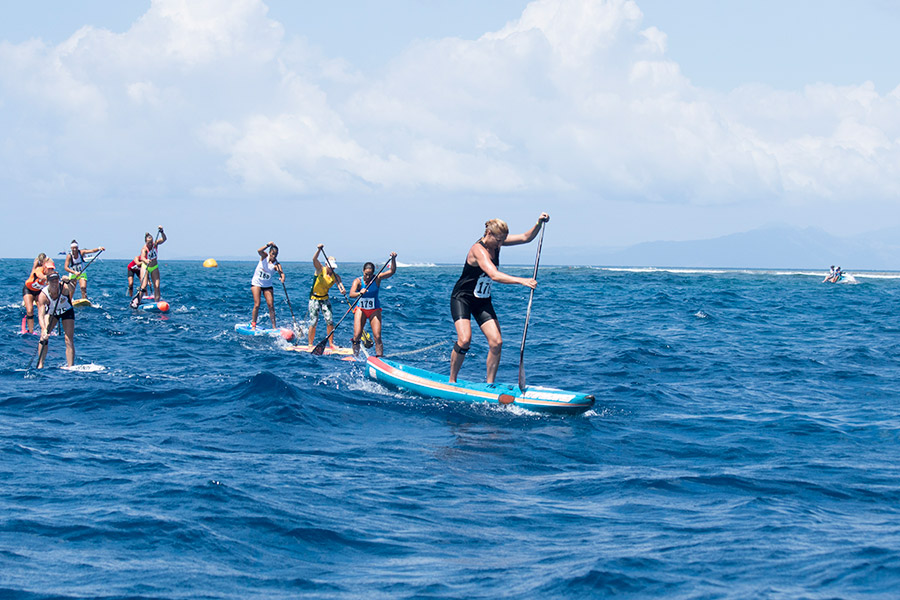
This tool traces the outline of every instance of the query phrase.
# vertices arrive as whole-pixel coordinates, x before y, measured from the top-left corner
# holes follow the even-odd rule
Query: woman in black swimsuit
[[[491,282],[523,285],[532,289],[536,288],[536,279],[516,277],[498,271],[500,247],[529,243],[537,236],[543,223],[549,221],[549,214],[542,213],[533,227],[526,233],[509,236],[507,224],[498,218],[485,222],[485,233],[468,251],[462,273],[451,294],[451,311],[458,337],[451,354],[450,382],[455,382],[471,343],[471,325],[470,318],[474,316],[489,344],[489,350],[486,362],[488,383],[494,382],[501,355],[502,339],[498,321],[491,302]]]

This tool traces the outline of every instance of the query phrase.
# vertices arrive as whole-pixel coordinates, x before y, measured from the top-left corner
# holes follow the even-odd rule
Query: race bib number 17
[[[476,283],[474,291],[474,296],[477,298],[491,298],[491,290],[492,280],[485,274],[481,274]]]

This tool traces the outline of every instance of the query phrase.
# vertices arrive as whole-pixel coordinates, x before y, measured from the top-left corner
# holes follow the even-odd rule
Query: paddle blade
[[[327,337],[319,342],[314,348],[310,354],[317,355],[323,355],[328,339]]]
[[[141,302],[141,297],[142,293],[140,290],[132,299],[130,303],[131,308],[133,309],[137,309]]]
[[[524,393],[526,385],[526,380],[524,366],[523,362],[520,362],[519,366],[518,379],[518,383],[519,389]]]

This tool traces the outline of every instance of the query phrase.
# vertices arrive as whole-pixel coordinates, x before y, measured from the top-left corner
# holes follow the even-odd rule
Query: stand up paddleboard
[[[340,356],[341,360],[350,361],[356,360],[353,354],[352,348],[337,347],[333,349],[327,346],[321,355],[329,355]],[[284,350],[306,353],[311,353],[316,346],[310,345],[287,346]]]
[[[169,304],[165,301],[161,300],[158,302],[154,302],[143,304],[141,304],[137,307],[141,310],[155,312],[167,312],[169,309]]]
[[[82,364],[70,366],[64,366],[60,367],[60,369],[69,371],[73,372],[92,373],[104,371],[106,368],[105,366],[90,363],[88,364]]]
[[[531,411],[574,414],[581,413],[591,408],[595,402],[594,395],[537,386],[527,386],[524,392],[516,385],[495,383],[491,384],[460,381],[449,383],[449,377],[376,357],[368,357],[366,370],[369,377],[387,386],[429,397],[455,401],[478,402],[507,405],[511,404]]]
[[[233,326],[236,332],[243,335],[257,336],[280,337],[289,341],[294,338],[294,331],[287,328],[267,328],[253,327],[247,323],[240,323]]]
[[[91,306],[91,302],[89,299],[85,298],[81,298],[76,300],[72,303],[73,307],[89,307]]]

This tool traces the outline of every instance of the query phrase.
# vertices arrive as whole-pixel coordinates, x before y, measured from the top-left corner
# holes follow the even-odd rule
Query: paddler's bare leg
[[[260,302],[260,298],[261,288],[257,286],[251,286],[251,290],[253,299],[253,306],[251,314],[251,327],[256,327]]]
[[[153,270],[152,276],[154,291],[154,295],[155,301],[159,302],[161,300],[161,296],[160,277],[158,268],[157,264],[157,268]]]
[[[354,355],[358,355],[360,348],[360,340],[362,336],[365,318],[361,310],[358,307],[354,312],[354,331],[352,341],[352,348]]]
[[[334,328],[333,324],[326,323],[326,327],[328,338],[328,344],[331,349],[335,349],[336,347],[334,343],[333,337],[332,333],[333,333]]]
[[[450,376],[448,380],[452,383],[456,382],[458,373],[460,370],[465,358],[465,354],[469,349],[471,341],[471,323],[469,319],[457,319],[454,323],[457,333],[457,339],[451,354]]]
[[[74,335],[74,319],[67,319],[62,321],[62,326],[65,334],[66,356],[67,365],[71,367],[74,365],[75,356]]]
[[[375,353],[377,357],[382,357],[384,352],[381,333],[382,333],[381,313],[380,310],[373,314],[369,320],[375,346]]]
[[[38,354],[37,369],[42,369],[44,365],[44,362],[48,352],[49,338],[43,338],[43,332],[46,331],[49,337],[49,332],[51,332],[56,325],[56,317],[45,317],[47,325],[46,329],[42,329],[42,337],[39,343],[40,347]]]
[[[276,329],[276,320],[274,304],[274,296],[272,288],[267,288],[263,290],[263,292],[267,305],[270,318],[272,326],[272,329]]]
[[[23,300],[26,310],[26,329],[27,333],[32,333],[34,330],[34,313],[35,309],[34,298],[31,294],[26,294],[23,296]]]
[[[489,350],[486,362],[487,374],[486,383],[494,383],[500,360],[502,348],[502,338],[497,319],[492,319],[481,325],[481,330],[485,335],[489,344]]]
[[[141,269],[139,294],[142,296],[146,290],[149,282],[149,275],[146,263],[141,263]]]

